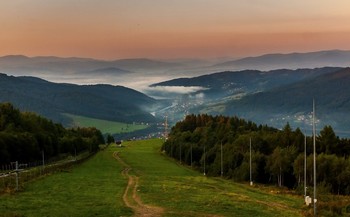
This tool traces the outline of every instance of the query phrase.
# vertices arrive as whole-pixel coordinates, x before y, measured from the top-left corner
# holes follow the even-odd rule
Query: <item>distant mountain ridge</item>
[[[5,74],[0,74],[0,102],[10,102],[22,110],[27,111],[33,111],[53,120],[66,124],[70,121],[62,114],[67,113],[96,118],[107,120],[111,120],[125,122],[151,122],[156,120],[146,108],[151,108],[157,104],[156,100],[136,91],[122,86],[102,85],[84,85],[62,84],[49,82],[35,77],[19,77],[9,76]]]
[[[29,72],[42,71],[50,72],[71,73],[80,73],[85,71],[89,72],[100,69],[107,68],[118,68],[121,72],[128,71],[136,71],[143,70],[147,71],[156,70],[166,70],[178,67],[182,65],[178,63],[173,63],[154,60],[142,58],[136,59],[123,59],[110,61],[102,60],[98,60],[90,58],[66,57],[65,58],[59,57],[49,56],[29,57],[21,55],[9,55],[7,56],[0,57],[0,72],[7,73]]]
[[[237,94],[247,94],[264,91],[273,88],[286,85],[307,79],[316,77],[320,75],[337,71],[342,68],[334,67],[323,67],[325,68],[291,70],[285,69],[266,71],[253,70],[233,71],[220,72],[191,78],[180,78],[162,82],[150,85],[151,87],[164,86],[179,86],[186,87],[195,86],[204,87],[206,90],[199,91],[204,93],[209,97],[220,98]]]
[[[325,114],[329,112],[340,112],[344,113],[350,110],[350,68],[344,68],[331,73],[323,74],[314,78],[307,79],[288,85],[282,86],[258,93],[247,96],[241,99],[240,102],[233,102],[230,106],[231,107],[238,103],[240,106],[253,108],[254,106],[256,110],[262,110],[271,111],[280,110],[295,112],[307,110],[314,98],[319,106],[318,111]]]
[[[219,64],[214,65],[213,68],[229,69],[231,70],[248,69],[269,70],[286,68],[284,69],[314,68],[327,66],[334,67],[346,67],[350,65],[350,51],[336,50],[328,50],[326,51],[322,51],[303,53],[276,54],[269,54],[253,57],[248,57],[236,60],[224,62]]]
[[[101,68],[93,70],[87,72],[83,72],[81,73],[90,74],[88,73],[97,74],[112,74],[110,75],[116,74],[114,75],[127,74],[132,73],[131,71],[125,70],[119,68],[113,67],[108,67],[106,68]]]

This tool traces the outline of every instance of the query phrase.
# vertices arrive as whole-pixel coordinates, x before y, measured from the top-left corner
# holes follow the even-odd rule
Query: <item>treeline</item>
[[[162,147],[166,154],[211,176],[221,176],[221,166],[224,177],[239,181],[250,181],[250,139],[252,148],[252,181],[262,183],[271,183],[292,188],[303,186],[304,174],[304,152],[305,136],[299,128],[292,130],[288,123],[280,130],[264,125],[256,125],[255,123],[234,117],[203,115],[189,115],[182,121],[177,123],[172,129],[167,140]],[[337,138],[331,126],[325,126],[317,136],[317,182],[332,193],[343,194],[350,194],[350,140]],[[313,179],[313,145],[312,137],[306,137],[307,169],[307,185],[312,187]]]
[[[21,112],[9,103],[2,103],[0,106],[0,164],[4,164],[15,161],[24,162],[31,162],[41,160],[42,156],[42,151],[44,151],[46,160],[60,155],[69,153],[71,154],[78,153],[82,151],[88,151],[92,152],[97,151],[99,147],[98,145],[104,143],[104,139],[100,131],[95,128],[84,128],[66,129],[60,124],[56,124],[49,120],[29,112]]]

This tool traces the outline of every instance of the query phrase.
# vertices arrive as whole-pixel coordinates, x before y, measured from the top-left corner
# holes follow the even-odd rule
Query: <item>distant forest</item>
[[[291,188],[296,188],[304,186],[304,152],[305,136],[299,128],[293,130],[288,123],[280,130],[264,125],[257,125],[253,122],[235,117],[202,115],[189,115],[182,121],[177,123],[172,129],[167,140],[162,148],[165,153],[185,164],[191,165],[198,170],[205,173],[210,176],[221,176],[221,144],[222,148],[223,176],[236,181],[250,181],[250,138],[252,147],[252,180],[259,183],[274,184]],[[325,126],[319,133],[316,140],[317,152],[317,183],[331,193],[349,195],[350,191],[350,140],[337,138],[331,126]],[[307,186],[312,186],[313,180],[313,144],[312,137],[307,137]]]
[[[42,151],[44,151],[46,160],[47,159],[58,157],[59,155],[68,153],[74,155],[75,152],[89,151],[93,152],[98,150],[98,145],[104,143],[104,139],[100,131],[95,128],[82,128],[66,129],[61,124],[57,124],[36,114],[28,112],[21,112],[9,103],[2,103],[0,106],[0,165],[15,161],[24,162],[32,162],[41,160]]]

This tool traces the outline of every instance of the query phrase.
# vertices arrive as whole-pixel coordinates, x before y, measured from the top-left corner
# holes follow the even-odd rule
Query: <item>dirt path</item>
[[[124,177],[128,178],[128,183],[125,190],[123,197],[123,200],[126,205],[127,206],[132,209],[137,217],[142,216],[159,217],[163,215],[164,209],[160,207],[158,207],[147,205],[142,202],[140,198],[137,194],[137,191],[139,183],[139,177],[132,175],[129,174],[129,172],[132,168],[125,162],[119,157],[118,152],[114,152],[113,157],[119,161],[124,167],[122,174]]]

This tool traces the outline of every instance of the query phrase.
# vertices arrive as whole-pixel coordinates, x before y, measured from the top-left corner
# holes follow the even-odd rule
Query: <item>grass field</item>
[[[165,209],[164,216],[206,216],[210,215],[223,216],[302,216],[303,204],[303,197],[272,193],[260,189],[243,184],[234,183],[228,180],[217,178],[208,178],[197,172],[185,167],[178,165],[172,160],[163,155],[158,151],[162,140],[150,140],[146,141],[138,141],[126,143],[126,148],[121,151],[120,156],[123,159],[132,167],[135,175],[140,177],[140,182],[138,192],[144,203],[156,205]]]
[[[148,126],[144,124],[130,124],[118,122],[104,120],[91,118],[80,116],[69,114],[63,114],[66,116],[72,119],[73,121],[73,126],[86,127],[95,127],[100,130],[103,133],[115,134],[116,133],[127,133],[139,130],[146,129]]]
[[[243,184],[239,184],[219,178],[210,178],[188,168],[180,165],[159,152],[162,140],[148,140],[146,141],[133,141],[124,143],[124,148],[109,147],[81,165],[70,170],[45,177],[27,184],[24,191],[11,195],[0,195],[0,216],[108,216],[133,216],[133,210],[125,206],[123,199],[123,194],[128,182],[126,177],[122,173],[124,166],[112,156],[117,150],[119,157],[132,169],[128,172],[138,181],[136,193],[141,199],[144,204],[163,208],[163,216],[270,216],[302,216],[303,209],[303,197],[273,193]]]
[[[4,217],[17,216],[25,216],[29,217],[46,216],[54,217],[69,216],[128,216],[132,215],[132,211],[123,204],[122,197],[127,181],[121,174],[122,167],[112,156],[114,150],[110,148],[100,152],[88,161],[76,167],[69,171],[60,172],[31,182],[25,185],[24,191],[11,195],[0,195],[0,216]]]

